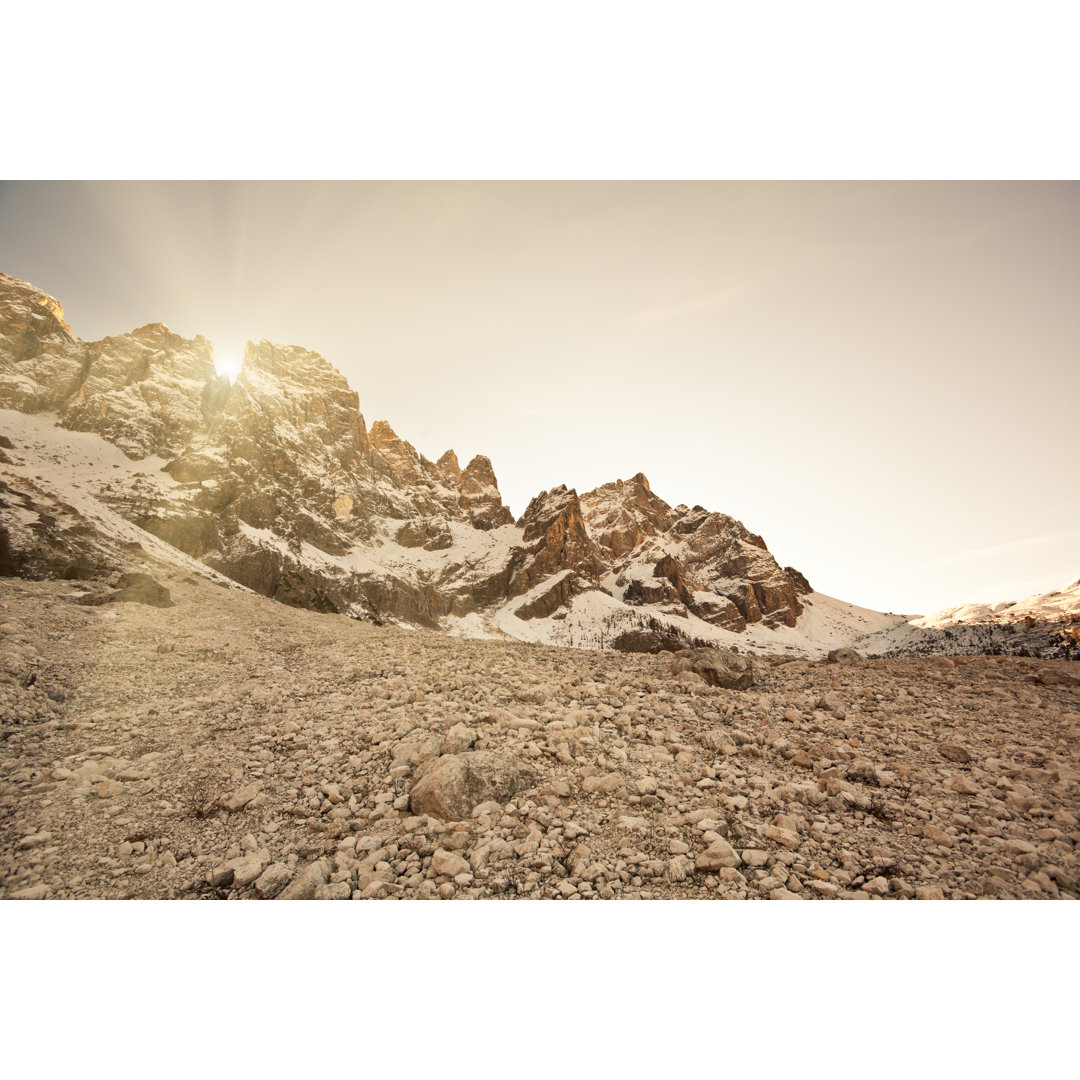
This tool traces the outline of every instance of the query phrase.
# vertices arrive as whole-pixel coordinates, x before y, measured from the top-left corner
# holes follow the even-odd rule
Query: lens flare
[[[232,384],[236,381],[240,373],[243,361],[241,354],[234,352],[225,352],[220,355],[215,355],[214,360],[216,370],[219,376],[226,376]]]

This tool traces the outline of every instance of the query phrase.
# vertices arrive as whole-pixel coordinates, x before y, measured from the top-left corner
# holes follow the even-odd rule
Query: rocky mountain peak
[[[69,337],[73,337],[71,328],[64,319],[64,310],[59,300],[33,285],[0,271],[0,304],[10,308],[23,309],[31,319],[51,316],[52,321]]]
[[[531,576],[537,577],[540,570],[553,574],[568,569],[583,573],[592,578],[599,577],[602,561],[599,550],[586,528],[579,499],[575,490],[561,485],[533,498],[517,523],[523,530],[522,540],[527,545],[533,545],[539,561],[531,567]]]
[[[460,496],[458,502],[461,509],[465,511],[476,528],[487,530],[513,523],[513,517],[509,509],[503,504],[492,464],[487,456],[477,455],[469,463],[461,474],[459,485]]]
[[[456,454],[453,449],[449,449],[439,458],[436,464],[441,473],[452,483],[456,486],[460,486],[463,474]]]
[[[318,353],[298,346],[277,344],[264,339],[256,343],[250,341],[246,344],[240,379],[244,378],[246,374],[253,378],[256,372],[263,372],[290,383],[298,385],[309,391],[324,390],[344,392],[356,397],[345,379],[336,368]]]
[[[130,332],[130,337],[155,339],[164,338],[168,338],[173,336],[171,329],[163,323],[159,322],[153,322],[137,328]],[[205,340],[199,334],[198,339]]]
[[[409,442],[400,438],[387,421],[381,420],[373,423],[368,433],[368,438],[373,449],[385,463],[391,474],[399,484],[413,484],[430,479],[429,472],[421,456]]]
[[[644,474],[640,472],[627,481],[617,480],[586,493],[582,498],[583,513],[591,535],[608,556],[617,559],[629,553],[646,539],[670,528],[672,520],[672,511],[668,504],[654,495]]]

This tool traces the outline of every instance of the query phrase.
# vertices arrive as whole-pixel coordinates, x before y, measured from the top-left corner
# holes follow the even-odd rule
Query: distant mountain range
[[[1049,640],[1080,621],[1076,584],[1070,602],[1017,605],[1014,610],[962,608],[919,622],[858,608],[816,593],[798,570],[778,565],[762,538],[726,514],[663,502],[641,472],[581,494],[562,485],[537,494],[517,522],[502,501],[492,463],[479,455],[462,468],[452,449],[432,463],[382,421],[366,426],[356,393],[323,357],[299,347],[249,342],[237,381],[217,375],[207,338],[184,339],[159,323],[89,344],[73,336],[58,301],[26,282],[0,275],[0,571],[30,577],[94,578],[155,563],[215,575],[287,604],[468,636],[506,636],[526,641],[645,652],[708,644],[816,656],[841,645],[872,652],[959,648],[944,632],[955,624],[991,626],[991,640],[971,643],[972,650],[1002,647],[1004,626],[1033,641],[1033,623],[1040,623],[1039,651],[1048,656],[1070,644]]]

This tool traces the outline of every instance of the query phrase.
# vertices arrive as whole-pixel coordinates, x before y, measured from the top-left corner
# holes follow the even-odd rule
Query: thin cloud
[[[635,324],[656,324],[668,322],[705,311],[727,310],[768,291],[772,288],[772,282],[763,277],[756,281],[722,289],[680,304],[651,309],[640,314],[634,320]]]
[[[926,566],[938,566],[962,563],[984,558],[998,557],[1007,553],[1013,553],[1032,548],[1053,546],[1075,540],[1080,540],[1080,530],[1027,538],[985,548],[974,549],[924,564]]]

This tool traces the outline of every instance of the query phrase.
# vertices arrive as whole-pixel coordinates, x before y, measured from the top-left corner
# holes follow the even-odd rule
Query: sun
[[[243,360],[241,354],[234,352],[224,352],[220,355],[215,355],[214,360],[216,370],[219,376],[226,376],[232,384],[236,381],[241,371]]]

